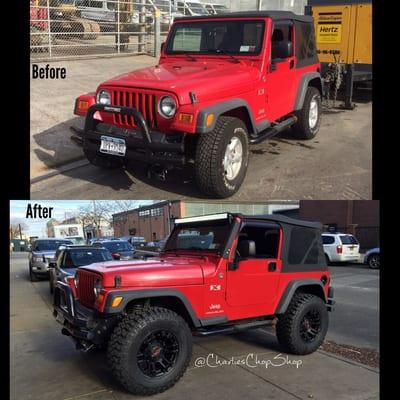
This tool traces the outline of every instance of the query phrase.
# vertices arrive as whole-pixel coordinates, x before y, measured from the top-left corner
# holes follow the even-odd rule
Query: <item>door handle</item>
[[[276,271],[277,266],[276,262],[272,262],[268,264],[268,271],[271,272]]]
[[[293,69],[294,65],[294,61],[292,58],[289,63],[289,68],[292,69]]]

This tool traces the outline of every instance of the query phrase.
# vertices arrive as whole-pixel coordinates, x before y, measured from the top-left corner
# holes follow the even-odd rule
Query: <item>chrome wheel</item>
[[[236,178],[241,168],[243,160],[243,147],[241,142],[238,137],[234,136],[230,141],[226,149],[223,161],[224,173],[228,180],[232,180]]]
[[[317,124],[319,115],[319,109],[318,105],[317,96],[314,96],[311,100],[310,104],[309,113],[309,125],[310,129],[314,129]]]

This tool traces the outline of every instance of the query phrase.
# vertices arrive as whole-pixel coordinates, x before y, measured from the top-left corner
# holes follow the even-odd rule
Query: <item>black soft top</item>
[[[320,230],[322,230],[323,226],[320,222],[308,221],[297,219],[292,218],[282,215],[274,214],[268,215],[270,214],[264,215],[253,215],[231,214],[237,216],[244,220],[260,220],[276,222],[280,224],[283,224],[299,226]]]
[[[273,10],[269,11],[247,11],[224,13],[213,15],[187,16],[181,17],[176,17],[174,21],[191,20],[214,19],[228,18],[226,19],[235,18],[270,18],[276,21],[281,20],[294,20],[298,21],[303,22],[313,23],[313,17],[308,15],[304,15],[296,14],[290,11],[278,11]]]

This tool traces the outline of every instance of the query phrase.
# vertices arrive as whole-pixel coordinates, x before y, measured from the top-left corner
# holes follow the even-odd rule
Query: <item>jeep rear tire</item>
[[[299,355],[309,354],[316,351],[324,341],[328,327],[328,313],[326,305],[320,297],[311,294],[297,293],[292,299],[285,313],[279,317],[276,330],[279,343],[284,348],[286,352]]]
[[[213,131],[208,133],[200,134],[199,140],[197,144],[195,156],[195,175],[197,184],[201,191],[208,196],[214,198],[226,198],[231,196],[238,191],[244,180],[246,175],[248,165],[249,153],[249,145],[247,129],[245,125],[239,118],[224,116],[219,118]]]
[[[319,131],[321,120],[321,114],[322,108],[321,95],[320,91],[316,88],[311,86],[307,88],[306,94],[304,100],[302,109],[296,112],[297,121],[292,127],[292,131],[294,135],[297,139],[308,140],[313,139]]]
[[[109,363],[114,376],[125,389],[132,393],[142,395],[150,395],[162,392],[171,387],[182,377],[188,366],[192,353],[192,337],[190,329],[184,320],[173,311],[159,307],[152,307],[126,315],[116,327],[111,336],[108,346],[107,354]]]
[[[121,157],[104,154],[84,149],[84,153],[88,160],[91,164],[101,168],[107,169],[111,169],[122,168],[124,164],[124,160]]]

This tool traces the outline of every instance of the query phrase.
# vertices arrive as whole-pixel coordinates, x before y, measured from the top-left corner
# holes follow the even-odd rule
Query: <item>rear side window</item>
[[[335,238],[333,236],[329,236],[323,235],[322,238],[324,246],[326,244],[333,244],[335,242]]]
[[[319,260],[320,246],[320,233],[317,231],[312,229],[308,229],[301,227],[294,227],[291,232],[290,239],[290,246],[289,250],[288,259],[289,264],[299,265],[300,264],[317,264]]]
[[[340,238],[342,244],[345,245],[353,245],[358,244],[358,242],[357,240],[354,236],[350,235],[341,235]]]
[[[297,21],[295,22],[296,36],[296,48],[297,66],[299,67],[309,65],[318,62],[315,39],[314,24]]]

